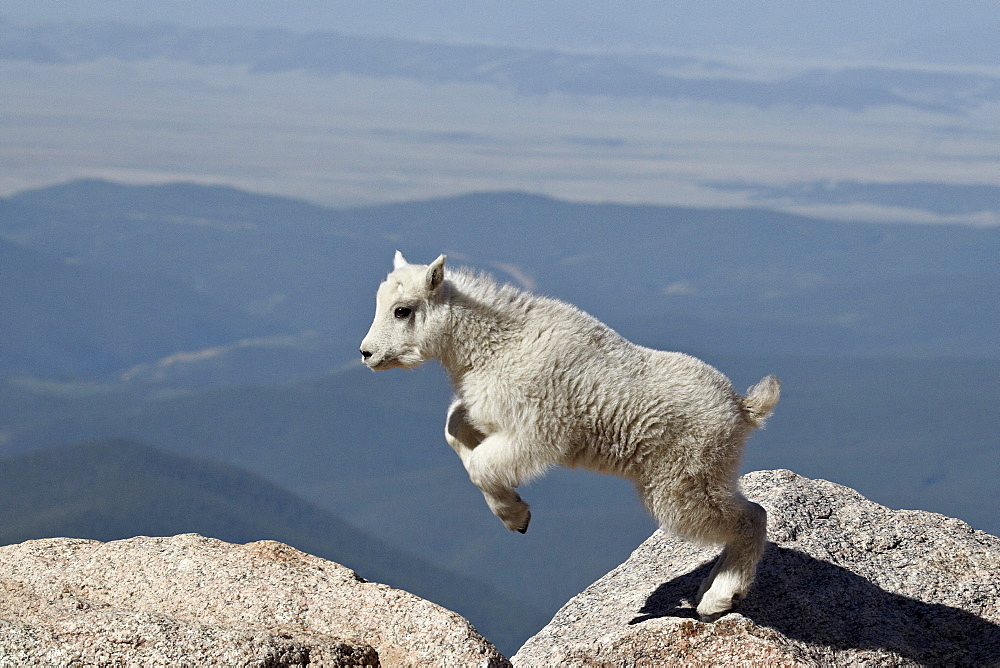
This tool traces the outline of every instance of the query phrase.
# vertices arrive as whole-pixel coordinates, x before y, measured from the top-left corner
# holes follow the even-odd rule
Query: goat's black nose
[[[371,357],[372,353],[369,351],[362,349],[361,348],[360,352],[363,358],[363,359],[367,359]]]

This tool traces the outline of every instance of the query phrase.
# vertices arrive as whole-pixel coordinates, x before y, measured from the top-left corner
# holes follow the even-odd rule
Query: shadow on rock
[[[928,602],[889,592],[849,570],[798,551],[770,544],[759,566],[757,581],[746,598],[736,610],[757,625],[771,628],[790,639],[810,645],[823,645],[836,650],[883,648],[918,663],[995,665],[1000,661],[1000,626],[959,608]],[[630,624],[637,624],[659,617],[697,618],[692,599],[702,579],[707,576],[713,564],[709,562],[658,587],[648,598],[640,613]]]

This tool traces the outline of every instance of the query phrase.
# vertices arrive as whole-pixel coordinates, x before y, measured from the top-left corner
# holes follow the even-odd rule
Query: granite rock
[[[741,481],[746,496],[768,509],[770,541],[751,592],[734,611],[712,624],[699,622],[691,601],[719,550],[692,544],[658,530],[624,563],[569,601],[545,628],[526,642],[512,660],[515,666],[588,665],[642,666],[677,665],[1000,665],[1000,538],[973,529],[962,521],[929,512],[888,509],[843,486],[780,470],[749,473]]]
[[[193,534],[162,538],[141,537],[105,543],[65,538],[36,540],[0,548],[0,665],[238,665],[271,666],[296,665],[425,665],[502,666],[510,663],[461,616],[411,594],[362,579],[347,568],[269,540],[239,546]]]

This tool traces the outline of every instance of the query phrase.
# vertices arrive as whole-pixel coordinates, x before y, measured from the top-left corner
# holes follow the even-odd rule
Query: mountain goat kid
[[[738,470],[744,438],[767,419],[779,398],[779,381],[773,375],[763,379],[741,398],[724,375],[709,365],[686,354],[658,351],[633,344],[596,319],[559,300],[533,295],[467,270],[446,271],[444,254],[429,265],[410,265],[397,250],[393,270],[377,290],[375,320],[360,346],[364,363],[371,369],[413,368],[432,358],[439,360],[449,375],[456,395],[446,416],[445,439],[460,457],[473,483],[481,490],[491,511],[512,531],[526,532],[530,518],[529,507],[514,489],[557,464],[619,475],[633,481],[650,513],[665,527],[693,540],[724,545],[724,549],[697,594],[697,611],[703,621],[714,621],[747,594],[766,543],[766,511],[743,497],[738,486]]]

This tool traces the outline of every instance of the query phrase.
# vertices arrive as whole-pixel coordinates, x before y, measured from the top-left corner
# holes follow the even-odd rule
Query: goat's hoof
[[[521,533],[525,533],[530,522],[531,515],[530,510],[530,506],[519,499],[517,503],[503,509],[496,514],[501,520],[507,529]]]
[[[516,531],[522,534],[526,533],[530,522],[531,516],[530,510],[525,512],[524,520],[519,524],[507,524],[508,528],[513,531]]]
[[[701,621],[708,623],[714,622],[724,615],[732,611],[735,605],[741,597],[733,596],[724,597],[712,596],[711,589],[702,596],[697,606],[697,612]]]
[[[528,511],[525,518],[523,525],[517,528],[517,531],[522,534],[525,534],[528,528],[529,522],[530,524],[531,515],[530,511]]]

